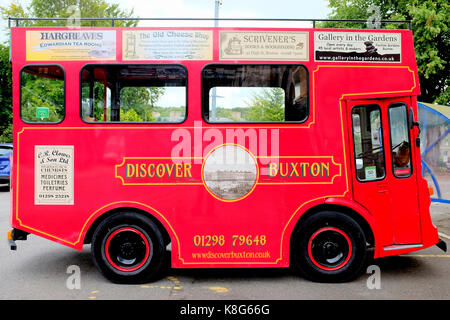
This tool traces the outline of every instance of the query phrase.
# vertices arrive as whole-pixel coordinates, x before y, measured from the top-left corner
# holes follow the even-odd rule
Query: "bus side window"
[[[381,111],[378,105],[369,105],[365,106],[357,106],[352,109],[352,121],[354,148],[355,158],[356,176],[359,181],[366,181],[379,180],[385,178],[385,161],[383,144],[381,118]]]
[[[23,121],[29,123],[59,123],[64,119],[65,113],[65,76],[64,71],[60,66],[52,65],[32,65],[22,68],[20,76],[20,116]]]
[[[132,123],[180,123],[185,120],[187,113],[187,71],[182,65],[166,64],[147,64],[143,65],[129,64],[118,64],[98,65],[88,64],[81,71],[81,117],[85,122],[94,123],[106,122],[119,123],[127,122]]]
[[[390,134],[391,148],[393,172],[394,176],[399,177],[408,177],[411,173],[411,150],[408,126],[407,109],[406,105],[402,104],[396,104],[389,107],[389,120]]]
[[[302,65],[268,64],[212,64],[206,66],[202,72],[202,112],[205,121],[211,123],[262,123],[266,122],[275,123],[293,122],[298,123],[306,121],[308,117],[308,76],[306,68]]]

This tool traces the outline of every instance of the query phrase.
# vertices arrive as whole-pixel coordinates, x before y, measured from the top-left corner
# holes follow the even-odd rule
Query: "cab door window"
[[[382,133],[381,110],[379,106],[375,105],[366,105],[364,106],[355,106],[352,110],[352,122],[356,175],[358,180],[363,182],[367,181],[380,180],[385,177],[385,162]]]
[[[406,177],[410,176],[412,171],[411,160],[411,150],[408,126],[408,121],[407,108],[405,104],[394,104],[389,107],[389,124],[390,134],[391,150],[393,173],[395,177]]]

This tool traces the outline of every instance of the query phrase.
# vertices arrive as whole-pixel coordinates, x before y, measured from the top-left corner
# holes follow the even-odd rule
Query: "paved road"
[[[380,269],[380,289],[369,289],[367,283],[374,285],[372,273],[364,274],[353,282],[344,284],[320,284],[307,281],[293,274],[288,269],[189,270],[169,270],[167,276],[157,282],[144,285],[117,285],[110,283],[101,276],[92,264],[89,245],[82,253],[36,236],[29,236],[28,241],[18,242],[18,251],[9,251],[6,240],[0,241],[0,299],[99,299],[150,299],[177,300],[181,299],[210,300],[229,299],[233,300],[324,299],[384,299],[450,299],[450,253],[445,254],[435,247],[403,256],[384,258],[374,262]],[[4,240],[9,229],[10,197],[8,190],[0,189],[0,235]],[[449,206],[432,205],[433,219],[437,218],[445,233],[450,234],[448,227]],[[80,289],[68,289],[67,281],[71,287],[78,285],[67,271],[70,265],[78,265],[80,272]]]

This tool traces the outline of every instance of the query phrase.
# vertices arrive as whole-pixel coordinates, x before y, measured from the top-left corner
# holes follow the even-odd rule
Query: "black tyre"
[[[91,244],[91,251],[94,263],[100,272],[109,280],[116,283],[126,283],[130,284],[143,283],[158,279],[165,263],[165,247],[163,237],[160,230],[148,217],[132,212],[118,212],[109,217],[99,224],[94,233]]]
[[[320,282],[343,282],[350,281],[357,277],[362,271],[367,261],[366,240],[365,235],[361,227],[350,217],[340,212],[324,211],[315,214],[305,220],[300,227],[296,229],[291,239],[291,265],[306,278],[313,281]]]

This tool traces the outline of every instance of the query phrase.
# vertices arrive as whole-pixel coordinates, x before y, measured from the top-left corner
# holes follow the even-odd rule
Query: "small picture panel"
[[[74,205],[74,146],[41,146],[35,145],[35,205]]]

